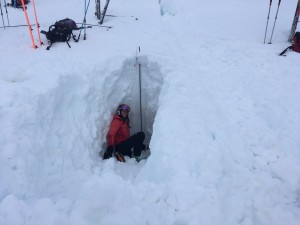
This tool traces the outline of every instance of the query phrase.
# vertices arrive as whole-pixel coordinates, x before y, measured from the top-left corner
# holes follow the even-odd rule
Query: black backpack
[[[71,49],[71,47],[69,43],[69,41],[71,38],[72,37],[76,42],[79,41],[74,38],[77,37],[73,34],[73,30],[78,30],[76,23],[72,19],[66,18],[67,19],[60,20],[55,23],[55,24],[50,26],[48,32],[44,31],[41,31],[41,33],[45,34],[47,39],[50,44],[47,48],[48,51],[54,42],[66,42]]]

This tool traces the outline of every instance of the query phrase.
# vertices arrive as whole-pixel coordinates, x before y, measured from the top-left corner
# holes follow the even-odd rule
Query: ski
[[[33,5],[34,13],[36,24],[38,35],[38,37],[40,45],[41,47],[43,44],[42,40],[41,42],[40,32],[39,25],[37,17],[36,9],[35,5],[35,1],[33,0],[31,0]]]
[[[110,0],[106,0],[106,3],[103,10],[102,16],[100,22],[101,26],[104,20],[105,15],[109,4]]]
[[[292,26],[288,40],[290,42],[292,42],[292,40],[295,34],[297,27],[298,21],[299,23],[300,7],[300,0],[298,0],[298,2],[295,13],[294,18],[292,25]]]
[[[24,0],[21,0],[23,9],[27,23],[31,39],[33,47],[36,49],[37,47],[37,45],[35,44],[32,32],[31,23],[30,23],[26,8],[25,9],[25,5]]]

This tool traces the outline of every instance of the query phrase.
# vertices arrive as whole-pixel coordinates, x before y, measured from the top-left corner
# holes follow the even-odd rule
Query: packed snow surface
[[[273,35],[272,44],[263,44],[269,1],[215,0],[192,0],[188,1],[172,0],[111,0],[103,25],[113,28],[94,26],[86,29],[86,41],[82,30],[79,42],[70,41],[71,48],[65,43],[54,43],[50,50],[46,51],[47,41],[45,35],[40,35],[45,45],[39,47],[37,28],[33,26],[33,35],[38,48],[33,49],[27,27],[8,27],[0,30],[0,203],[0,225],[143,225],[300,225],[300,65],[300,53],[288,52],[286,57],[278,57],[279,53],[289,45],[287,40],[298,0],[282,1]],[[131,107],[130,116],[133,134],[140,130],[139,64],[141,69],[143,129],[152,153],[149,158],[138,163],[133,159],[126,158],[126,163],[121,163],[112,158],[103,162],[101,155],[106,146],[106,134],[118,103],[128,103]],[[69,17],[80,24],[84,17],[84,0],[44,1],[35,0],[36,10],[41,30],[47,30],[55,21]],[[7,15],[2,2],[3,18],[6,25],[8,15],[11,25],[27,24],[22,10],[9,7]],[[87,23],[96,25],[98,21],[95,15],[95,2],[91,0],[86,17]],[[266,43],[270,38],[278,2],[273,0]],[[27,5],[30,22],[35,24],[33,3]],[[80,31],[73,31],[78,36]],[[102,9],[105,1],[101,1]]]

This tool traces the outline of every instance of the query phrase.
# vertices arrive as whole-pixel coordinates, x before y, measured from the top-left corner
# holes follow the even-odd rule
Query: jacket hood
[[[119,115],[115,114],[113,118],[113,119],[117,119],[123,121],[127,123],[130,128],[129,121],[129,117],[125,118],[124,118]]]

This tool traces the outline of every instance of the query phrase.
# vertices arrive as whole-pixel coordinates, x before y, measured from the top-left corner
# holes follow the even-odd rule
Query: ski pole
[[[100,0],[94,0],[96,1],[95,5],[96,9],[95,14],[98,20],[99,19],[100,21],[101,17],[101,4]]]
[[[276,22],[279,9],[281,1],[282,0],[279,0],[277,9],[275,18],[273,27],[270,39],[270,42],[267,44],[273,44],[271,43],[274,30]]]
[[[100,21],[101,26],[104,20],[104,16],[105,18],[106,13],[110,0],[106,0],[106,3],[103,10],[102,17]]]
[[[2,19],[3,25],[4,30],[5,29],[5,25],[4,21],[2,8],[1,1],[1,0],[0,1],[0,7]]]
[[[44,45],[43,44],[42,40],[41,42],[40,32],[39,25],[37,17],[36,9],[35,5],[35,1],[33,0],[32,0],[34,11],[35,18],[37,29],[38,35],[40,46]]]
[[[120,18],[134,18],[135,20],[139,20],[138,17],[132,16],[125,16],[111,15],[104,15],[107,17]]]
[[[111,26],[107,26],[96,24],[86,24],[87,26],[91,26],[91,27],[95,26],[99,27],[108,28],[109,29],[113,27]],[[77,24],[81,24],[81,25],[84,23],[75,23]],[[82,27],[79,29],[83,29],[83,25]]]
[[[7,5],[6,0],[4,0],[4,1],[6,12],[8,24],[10,27],[9,17],[8,16]]]
[[[29,26],[27,25],[23,24],[25,25],[18,25],[4,26],[7,28],[11,28],[24,27]],[[31,24],[31,26],[35,26],[37,24]],[[3,26],[0,27],[1,28],[3,28]]]
[[[141,94],[142,96],[141,87],[141,65],[139,62],[139,79],[140,93],[140,112],[141,126],[141,131],[143,131],[142,115],[142,105]]]
[[[98,2],[99,1],[95,0],[95,14],[97,18],[97,6]]]
[[[84,18],[83,24],[84,22],[84,38],[82,39],[86,40],[86,15]],[[84,9],[84,14],[86,10],[86,0],[85,0]]]
[[[138,65],[139,79],[139,96],[140,100],[139,98],[140,102],[140,119],[141,127],[141,131],[143,131],[142,116],[142,100],[141,95],[142,97],[141,86],[141,65],[139,61],[138,60],[138,52],[140,52],[140,47],[138,47],[136,54],[136,65]]]
[[[82,28],[84,28],[84,24],[86,24],[85,20],[86,22],[86,15],[90,4],[90,0],[89,1],[87,7],[85,10],[84,19],[83,18],[83,23],[80,24],[82,24],[78,37],[78,39],[74,41],[78,42],[80,38],[81,34]]]
[[[266,26],[264,40],[264,45],[265,43],[266,37],[268,26],[269,19],[271,6],[272,4],[272,0],[270,0],[269,8],[267,20],[267,25]]]

